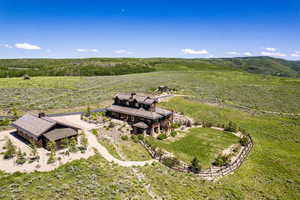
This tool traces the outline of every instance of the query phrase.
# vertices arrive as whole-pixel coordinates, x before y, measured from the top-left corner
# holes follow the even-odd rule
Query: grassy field
[[[98,141],[101,144],[108,150],[108,152],[116,158],[120,160],[122,160],[122,159],[116,150],[113,144],[112,143],[112,142],[105,138],[99,138]]]
[[[93,76],[116,75],[139,73],[158,71],[170,71],[174,70],[179,71],[217,70],[221,71],[226,70],[236,70],[268,75],[292,77],[299,77],[300,67],[299,62],[285,60],[268,57],[244,57],[240,58],[228,58],[194,59],[168,58],[98,58],[76,59],[0,59],[0,78],[11,77],[20,77],[26,74],[30,76]]]
[[[178,93],[192,95],[198,100],[208,102],[236,106],[244,106],[253,109],[282,112],[300,113],[300,79],[258,75],[235,71],[197,71],[193,72],[185,71],[165,71],[149,73],[114,76],[88,77],[36,77],[31,80],[24,81],[20,78],[8,79],[0,79],[1,84],[0,89],[1,94],[0,101],[0,110],[8,109],[15,107],[22,110],[33,110],[64,109],[91,104],[98,104],[103,101],[110,99],[118,92],[130,92],[134,91],[139,92],[150,93],[156,88],[161,85],[166,85],[177,89]]]
[[[199,121],[203,120],[223,124],[233,121],[250,133],[254,140],[254,148],[241,167],[233,174],[214,182],[205,181],[194,175],[172,171],[159,164],[151,165],[137,168],[142,173],[143,181],[129,168],[124,168],[108,163],[101,157],[97,155],[87,160],[74,161],[51,172],[23,174],[22,173],[8,174],[0,172],[0,199],[75,199],[98,199],[152,199],[144,186],[149,184],[154,193],[165,199],[266,199],[270,200],[281,199],[300,199],[300,117],[296,115],[264,114],[252,110],[262,110],[289,113],[300,113],[300,79],[245,73],[239,67],[252,70],[253,60],[248,65],[235,63],[235,67],[228,67],[227,60],[221,60],[223,67],[216,67],[216,63],[193,60],[188,65],[179,60],[161,63],[159,59],[151,63],[158,69],[154,72],[122,75],[118,76],[62,77],[35,77],[25,81],[20,78],[6,78],[0,79],[0,114],[15,106],[21,111],[36,110],[48,110],[52,112],[68,111],[85,109],[89,103],[94,108],[111,98],[115,93],[132,91],[150,93],[161,84],[177,89],[179,94],[185,94],[190,96],[185,98],[175,98],[160,105],[181,112]],[[144,159],[144,153],[137,147],[120,146],[121,149],[129,159]],[[181,158],[189,160],[189,153],[193,151],[188,148],[187,152]],[[207,140],[209,131],[201,134],[202,140]],[[251,112],[239,108],[239,106],[252,108]],[[171,149],[172,144],[162,144]],[[270,74],[279,72],[273,68]],[[284,69],[285,73],[293,73],[288,69]],[[200,144],[196,151],[201,151]],[[209,151],[209,144],[204,149]],[[177,145],[175,150],[183,146]],[[191,140],[192,136],[184,140]]]
[[[0,191],[1,189],[0,199],[81,199],[151,199],[145,190],[142,182],[138,180],[129,168],[122,168],[108,162],[101,157],[97,155],[85,160],[74,161],[59,168],[51,172],[35,172],[28,174],[17,173],[9,175],[0,172]]]
[[[165,199],[224,199],[228,200],[237,199],[287,199],[296,200],[300,198],[300,145],[300,122],[299,118],[291,117],[256,115],[235,109],[212,106],[200,103],[193,100],[178,98],[174,98],[162,106],[176,109],[197,120],[205,120],[217,123],[225,123],[231,120],[247,130],[254,138],[254,148],[241,167],[233,174],[225,177],[215,182],[204,181],[195,175],[173,171],[159,164],[146,166],[138,168],[144,177],[143,181],[137,180],[131,170],[110,164],[98,155],[87,160],[75,161],[51,172],[43,173],[18,174],[9,175],[0,172],[0,188],[2,192],[1,199],[40,199],[42,194],[40,190],[44,189],[43,198],[71,199],[75,197],[82,198],[100,197],[104,199],[125,199],[131,195],[134,199],[151,199],[145,190],[144,186],[150,184],[154,193]]]
[[[151,143],[158,147],[174,154],[178,159],[183,161],[187,163],[191,163],[192,159],[196,156],[198,158],[202,167],[207,168],[211,166],[211,164],[214,160],[218,153],[220,153],[231,145],[239,143],[239,138],[230,133],[216,130],[208,128],[193,128],[183,137],[173,142],[164,141],[155,139],[156,138],[148,137],[147,140]]]
[[[140,143],[137,143],[133,142],[131,139],[127,141],[122,141],[118,144],[120,149],[125,156],[126,156],[127,160],[136,161],[143,161],[152,159],[148,152],[147,151]]]
[[[125,199],[131,197],[135,199],[152,199],[145,190],[145,185],[150,184],[154,193],[165,199],[229,199],[287,199],[296,200],[300,198],[300,145],[300,119],[296,117],[286,117],[270,115],[255,115],[237,109],[212,106],[192,100],[180,98],[175,98],[170,101],[161,105],[170,108],[175,109],[197,120],[206,120],[215,123],[225,123],[231,120],[247,130],[254,138],[254,148],[242,166],[233,174],[214,182],[205,181],[194,175],[171,170],[159,164],[140,167],[139,171],[143,174],[143,180],[139,181],[131,170],[110,164],[98,155],[87,160],[74,161],[51,172],[43,173],[36,172],[28,174],[18,173],[11,175],[0,172],[0,188],[2,192],[0,199],[38,199],[43,198],[50,199],[74,199],[74,197],[82,198]]]

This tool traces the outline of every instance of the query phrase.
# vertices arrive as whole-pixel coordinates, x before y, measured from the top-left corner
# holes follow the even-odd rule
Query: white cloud
[[[0,44],[0,47],[9,48],[13,48],[11,45],[7,44]]]
[[[115,54],[128,54],[126,55],[131,54],[133,53],[124,49],[121,49],[119,50],[114,51]]]
[[[277,52],[261,52],[261,55],[265,56],[269,56],[282,57],[286,57],[286,54],[281,53]]]
[[[264,49],[271,52],[274,52],[278,50],[276,48],[268,47]]]
[[[200,50],[196,50],[188,48],[183,49],[181,50],[184,54],[199,55],[203,55],[208,54],[208,51],[205,49]]]
[[[250,52],[245,52],[244,55],[247,56],[252,56],[252,53]]]
[[[295,51],[294,54],[299,54],[300,56],[300,51]]]
[[[227,54],[232,55],[240,55],[240,53],[238,52],[233,51],[231,52],[227,52]]]
[[[300,54],[294,53],[289,56],[293,57],[300,57]]]
[[[75,50],[78,52],[92,52],[97,53],[100,51],[97,49],[85,49],[79,48]]]
[[[42,48],[36,45],[34,45],[27,43],[18,43],[16,44],[15,45],[16,49],[17,48],[29,50],[39,50]]]

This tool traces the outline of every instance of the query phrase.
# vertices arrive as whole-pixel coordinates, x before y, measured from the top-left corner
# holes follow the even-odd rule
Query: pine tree
[[[192,161],[191,162],[191,167],[194,172],[199,172],[201,169],[201,165],[200,167],[199,161],[197,157],[194,157]]]
[[[14,157],[16,153],[16,148],[15,146],[9,138],[6,138],[6,142],[5,147],[6,150],[4,154],[4,159],[9,159]]]
[[[17,156],[16,163],[20,165],[24,164],[26,161],[26,153],[22,153],[21,149],[19,148],[17,152]]]

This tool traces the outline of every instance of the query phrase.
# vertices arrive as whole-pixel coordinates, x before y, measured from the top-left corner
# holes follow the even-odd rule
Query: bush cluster
[[[5,147],[3,147],[7,150],[4,153],[4,159],[9,159],[14,157],[16,153],[16,147],[9,138],[6,138],[6,140]]]
[[[229,161],[229,156],[219,154],[217,158],[216,159],[212,164],[219,167],[228,165],[230,160]]]
[[[168,136],[164,133],[162,133],[158,135],[157,139],[162,140],[166,139],[167,137]]]
[[[176,122],[174,122],[171,124],[171,128],[175,129],[180,127],[180,124]]]
[[[138,137],[136,136],[138,135],[131,135],[131,140],[136,143],[140,142],[139,141]]]
[[[211,122],[207,121],[202,121],[202,124],[203,128],[209,128],[213,126],[213,124]]]
[[[21,149],[18,149],[17,153],[17,157],[16,162],[18,165],[21,165],[25,163],[26,161],[26,153],[24,153],[26,152],[22,153]]]
[[[191,160],[191,164],[190,169],[194,172],[199,172],[201,169],[201,165],[200,167],[199,161],[197,157],[194,157],[192,161]]]
[[[180,164],[177,158],[175,157],[163,157],[162,159],[162,163],[167,166],[169,167],[173,167],[178,165]]]
[[[249,142],[247,136],[246,138],[245,136],[241,138],[240,141],[239,141],[242,146],[246,146],[248,143]]]
[[[176,137],[177,133],[176,131],[173,131],[169,134],[173,137]]]
[[[128,140],[128,136],[126,135],[122,135],[121,138],[122,140],[127,141]]]
[[[225,126],[224,131],[235,132],[238,130],[237,125],[237,124],[231,121]]]

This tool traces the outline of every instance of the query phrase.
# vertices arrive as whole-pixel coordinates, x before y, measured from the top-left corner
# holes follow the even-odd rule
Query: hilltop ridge
[[[209,70],[213,71],[232,70],[246,71],[247,72],[268,75],[291,77],[300,77],[300,61],[291,61],[269,57],[237,57],[235,58],[191,59],[175,58],[96,58],[74,59],[0,59],[0,78],[9,77],[19,77],[26,74],[30,76],[94,76],[117,75],[140,73],[144,73],[156,71],[189,71],[193,70],[200,71],[205,71]]]

